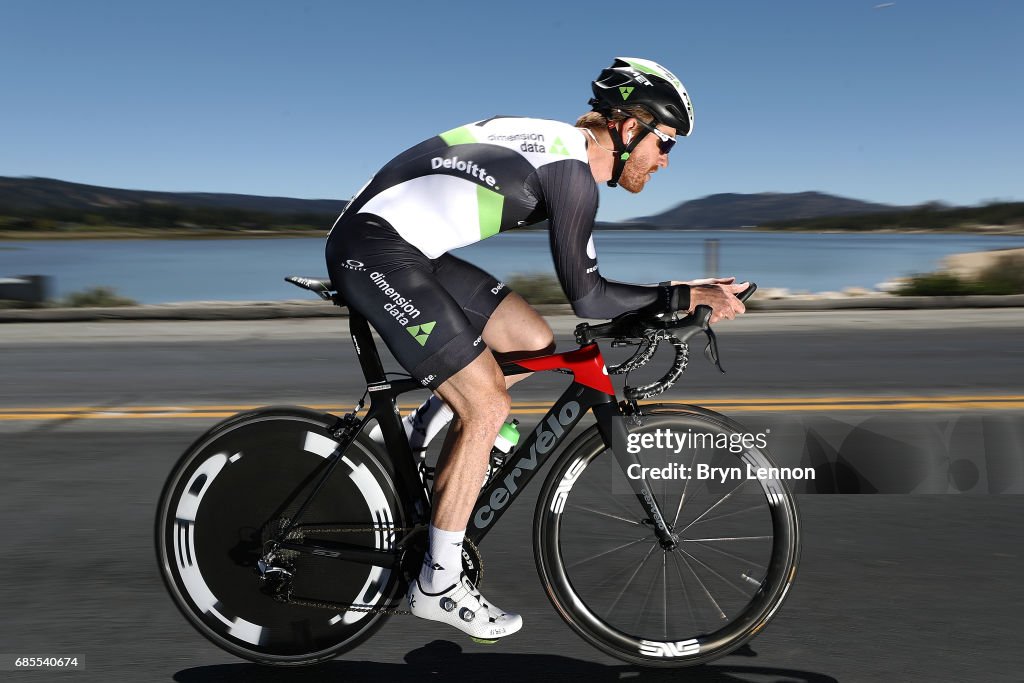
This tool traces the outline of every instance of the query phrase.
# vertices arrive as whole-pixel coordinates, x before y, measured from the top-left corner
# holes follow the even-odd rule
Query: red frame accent
[[[614,390],[602,355],[596,343],[592,343],[571,352],[515,361],[515,364],[527,369],[537,371],[563,369],[571,371],[576,382],[614,397]]]

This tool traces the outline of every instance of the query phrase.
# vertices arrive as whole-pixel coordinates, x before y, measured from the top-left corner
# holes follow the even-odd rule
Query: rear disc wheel
[[[402,581],[399,572],[383,567],[281,550],[274,559],[276,582],[261,581],[257,567],[276,531],[286,525],[317,483],[338,443],[331,430],[338,418],[302,409],[277,407],[233,417],[210,430],[185,453],[167,481],[159,504],[156,526],[156,546],[161,574],[175,603],[194,627],[213,643],[238,656],[265,664],[287,665],[308,664],[330,658],[358,644],[383,624],[384,613],[304,606],[282,601],[282,580],[296,597],[310,597],[320,602],[364,606],[370,610],[394,607],[401,596]],[[342,459],[306,512],[292,537],[348,543],[383,551],[393,550],[397,541],[395,527],[405,527],[404,515],[391,479],[374,444],[361,436],[341,455]]]

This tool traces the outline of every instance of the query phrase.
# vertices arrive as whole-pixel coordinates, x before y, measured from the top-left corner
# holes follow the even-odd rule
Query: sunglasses
[[[635,119],[643,128],[657,136],[659,140],[658,146],[661,153],[667,155],[676,143],[676,138],[646,123],[639,119]]]

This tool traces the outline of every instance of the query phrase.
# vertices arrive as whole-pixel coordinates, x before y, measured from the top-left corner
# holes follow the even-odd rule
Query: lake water
[[[596,233],[595,239],[602,274],[610,279],[645,283],[704,276],[705,240],[719,239],[719,273],[755,281],[762,287],[783,287],[796,291],[832,291],[854,286],[871,288],[893,278],[936,269],[942,257],[955,253],[1024,246],[1024,237],[962,234],[830,234],[700,231],[624,231]],[[144,303],[208,300],[283,300],[309,297],[282,279],[287,275],[324,276],[323,239],[317,238],[272,239],[174,240],[109,240],[0,242],[0,277],[37,274],[53,276],[56,296],[98,285],[112,286],[121,294]],[[546,232],[511,232],[452,252],[503,279],[517,273],[554,273]]]

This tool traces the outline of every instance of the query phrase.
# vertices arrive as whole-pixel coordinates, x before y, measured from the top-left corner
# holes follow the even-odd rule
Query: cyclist
[[[668,154],[678,137],[691,134],[693,110],[684,85],[666,68],[646,59],[618,58],[592,84],[591,110],[572,126],[555,121],[513,117],[496,117],[455,128],[416,145],[390,161],[354,196],[333,227],[325,249],[330,277],[350,306],[368,318],[401,365],[445,403],[456,417],[448,433],[435,475],[428,551],[419,577],[411,584],[407,598],[413,615],[450,624],[477,639],[490,640],[513,634],[523,626],[521,616],[492,606],[461,572],[462,540],[487,467],[491,447],[511,408],[508,386],[526,376],[504,377],[495,358],[540,354],[554,349],[553,332],[542,317],[503,283],[447,252],[501,232],[548,219],[552,252],[558,278],[577,316],[606,319],[630,310],[654,306],[668,313],[704,304],[713,308],[712,321],[731,319],[745,310],[735,295],[746,287],[730,278],[642,285],[614,282],[601,277],[591,235],[598,204],[597,182],[639,193],[657,170],[668,165]]]

